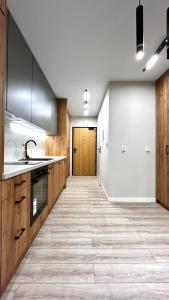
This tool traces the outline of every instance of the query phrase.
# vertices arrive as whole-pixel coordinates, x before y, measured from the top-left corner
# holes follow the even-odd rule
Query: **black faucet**
[[[26,159],[30,159],[30,158],[27,152],[27,146],[29,142],[31,142],[35,144],[36,147],[37,145],[37,143],[33,140],[28,140],[25,144],[25,157]]]

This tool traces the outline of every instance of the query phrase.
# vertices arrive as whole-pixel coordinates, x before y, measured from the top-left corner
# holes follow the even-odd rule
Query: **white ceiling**
[[[149,72],[143,74],[142,70],[147,60],[165,36],[166,32],[166,10],[169,5],[169,0],[143,0],[144,10],[146,55],[144,60],[138,63],[135,59],[135,11],[138,1],[134,0],[8,0],[8,6],[25,37],[31,49],[42,68],[48,80],[58,97],[64,97],[68,98],[68,105],[71,115],[76,116],[83,115],[83,105],[82,94],[83,90],[87,88],[91,92],[90,109],[90,115],[93,116],[97,115],[107,86],[109,81],[126,80],[155,80],[169,67],[169,63],[166,59],[166,54],[164,50],[157,65]]]

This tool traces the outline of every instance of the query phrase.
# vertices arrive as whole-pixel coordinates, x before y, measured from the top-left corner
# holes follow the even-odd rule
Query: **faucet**
[[[37,143],[33,140],[28,140],[25,144],[25,157],[26,159],[30,159],[30,158],[27,152],[27,147],[29,142],[31,142],[35,144],[36,147],[37,145]]]

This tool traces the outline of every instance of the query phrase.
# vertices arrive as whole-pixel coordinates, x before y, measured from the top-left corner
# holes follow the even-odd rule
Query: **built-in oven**
[[[32,225],[35,221],[39,215],[43,210],[46,206],[48,201],[48,166],[45,166],[32,171],[31,174],[31,197],[30,206],[31,204],[30,211],[30,225]]]

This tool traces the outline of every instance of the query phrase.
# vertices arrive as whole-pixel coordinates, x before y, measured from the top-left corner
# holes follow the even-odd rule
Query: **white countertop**
[[[39,168],[61,160],[66,159],[66,156],[46,156],[43,158],[51,158],[51,160],[45,161],[39,161],[39,163],[34,165],[4,165],[4,173],[2,175],[2,180],[5,180],[16,176],[22,174]]]

